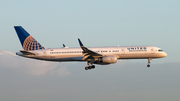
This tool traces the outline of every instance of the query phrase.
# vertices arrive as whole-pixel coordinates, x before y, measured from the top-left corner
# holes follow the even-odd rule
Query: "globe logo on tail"
[[[30,35],[31,36],[28,36],[25,40],[23,44],[23,48],[25,51],[34,50],[44,49],[45,48],[41,45]]]

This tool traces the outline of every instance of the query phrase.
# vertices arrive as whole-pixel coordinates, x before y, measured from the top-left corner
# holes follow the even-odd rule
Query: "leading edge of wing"
[[[97,56],[102,57],[103,55],[93,51],[85,47],[79,38],[78,39],[79,43],[81,48],[82,48],[84,57],[85,56],[89,56],[88,57],[90,56],[95,57]]]

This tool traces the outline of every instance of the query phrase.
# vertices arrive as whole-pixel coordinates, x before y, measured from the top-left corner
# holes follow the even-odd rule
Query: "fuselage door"
[[[45,50],[44,52],[43,50],[43,56],[46,56],[47,55]]]
[[[151,51],[152,55],[154,53],[154,49],[152,47]]]
[[[123,54],[125,54],[125,49],[123,47],[121,50],[122,55]]]

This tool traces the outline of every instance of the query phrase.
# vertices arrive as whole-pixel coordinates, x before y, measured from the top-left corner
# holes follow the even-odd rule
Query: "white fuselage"
[[[108,56],[112,55],[117,56],[117,59],[142,59],[155,58],[159,58],[166,57],[167,55],[166,53],[161,50],[159,49],[161,48],[150,46],[131,46],[127,47],[105,47],[87,48],[93,51],[99,53],[104,55],[102,56]],[[60,61],[58,62],[65,61],[84,61],[83,59],[84,57],[82,53],[82,49],[80,48],[58,48],[54,49],[45,49],[29,51],[34,53],[37,55],[25,55],[20,52],[15,53],[20,56],[37,59],[41,60],[54,61]]]

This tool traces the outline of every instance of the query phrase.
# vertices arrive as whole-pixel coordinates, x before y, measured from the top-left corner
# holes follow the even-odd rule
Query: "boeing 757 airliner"
[[[116,47],[94,47],[88,48],[84,46],[80,39],[78,39],[80,47],[78,48],[71,48],[65,47],[65,45],[63,44],[64,47],[62,48],[56,48],[50,49],[52,48],[46,48],[43,46],[38,42],[24,29],[20,26],[14,26],[15,29],[20,41],[22,46],[24,50],[20,50],[20,52],[18,52],[15,54],[24,57],[36,59],[40,60],[53,61],[61,62],[70,61],[86,61],[88,66],[85,67],[85,70],[92,69],[96,68],[95,67],[93,64],[107,65],[109,64],[116,63],[118,59],[146,59],[148,60],[148,64],[147,67],[150,67],[150,60],[154,59],[155,58],[162,58],[167,56],[167,54],[161,49],[157,47],[149,46],[140,46]]]

